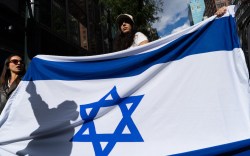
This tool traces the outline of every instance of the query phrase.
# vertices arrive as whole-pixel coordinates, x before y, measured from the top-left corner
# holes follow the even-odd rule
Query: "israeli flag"
[[[131,156],[198,155],[231,155],[246,152],[250,146],[250,96],[248,72],[243,53],[239,45],[233,13],[228,12],[223,18],[212,17],[200,23],[175,34],[168,36],[143,46],[114,53],[96,56],[80,57],[71,57],[39,55],[33,58],[24,78],[9,100],[0,117],[0,156],[7,156],[17,155],[26,156]]]

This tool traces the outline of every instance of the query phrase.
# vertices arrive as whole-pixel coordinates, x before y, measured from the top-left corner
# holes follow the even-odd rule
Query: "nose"
[[[126,25],[126,22],[123,22],[122,24],[123,26]]]

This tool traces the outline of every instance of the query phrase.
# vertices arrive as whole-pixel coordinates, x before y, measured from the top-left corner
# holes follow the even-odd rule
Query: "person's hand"
[[[215,14],[216,15],[219,17],[223,16],[226,12],[227,11],[227,7],[226,6],[222,6],[224,7],[219,8]]]

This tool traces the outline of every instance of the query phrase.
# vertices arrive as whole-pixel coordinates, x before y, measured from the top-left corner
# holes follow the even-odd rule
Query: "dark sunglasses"
[[[10,60],[9,63],[12,63],[16,65],[20,62],[20,64],[24,64],[25,63],[21,60],[13,59],[14,60]]]

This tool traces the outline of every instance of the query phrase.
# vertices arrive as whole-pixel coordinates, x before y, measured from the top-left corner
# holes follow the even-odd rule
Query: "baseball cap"
[[[123,23],[123,20],[127,19],[131,21],[133,25],[134,23],[133,16],[132,16],[128,14],[121,14],[116,18],[116,22],[119,26],[122,21]]]

